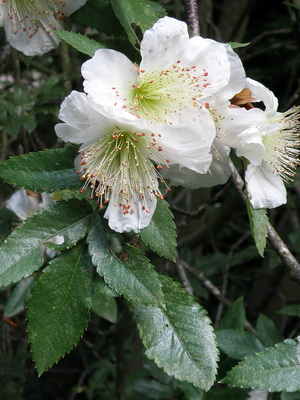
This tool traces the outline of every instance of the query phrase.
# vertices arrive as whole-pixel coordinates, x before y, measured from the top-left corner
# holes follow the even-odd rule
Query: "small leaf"
[[[160,275],[160,279],[163,285],[163,290],[165,297],[165,305],[158,307],[148,306],[136,303],[131,303],[130,307],[139,330],[140,336],[146,349],[146,356],[151,359],[168,374],[178,379],[187,381],[205,390],[209,389],[213,383],[215,378],[218,355],[215,339],[211,322],[205,310],[196,302],[195,298],[189,295],[186,290],[166,276]]]
[[[17,284],[13,290],[5,306],[4,305],[4,310],[3,315],[9,318],[14,316],[25,309],[25,302],[29,295],[30,290],[34,283],[36,278],[34,277],[28,277]]]
[[[160,304],[163,300],[163,293],[161,289],[161,285],[156,272],[146,257],[138,250],[129,246],[123,257],[128,259],[122,263],[112,252],[110,248],[99,216],[97,216],[88,236],[89,250],[93,262],[100,276],[104,277],[105,282],[119,294],[124,296],[128,301],[147,304]]]
[[[31,349],[38,373],[41,374],[49,368],[68,352],[69,352],[78,341],[87,327],[89,318],[89,310],[92,298],[92,271],[90,259],[88,255],[84,250],[84,244],[81,243],[69,251],[63,254],[52,261],[49,266],[44,269],[42,274],[34,286],[28,304],[28,312],[27,312],[29,339],[31,343]]]
[[[280,314],[292,316],[300,317],[300,304],[295,304],[297,305],[293,305],[287,306],[281,309],[278,313]]]
[[[94,287],[94,291],[91,310],[101,317],[107,320],[112,323],[114,323],[117,321],[118,313],[118,308],[117,303],[114,297],[108,295],[103,293],[103,280],[100,279],[95,282]]]
[[[282,342],[284,338],[283,337],[278,331],[272,320],[271,320],[263,315],[260,315],[258,319],[256,324],[256,328],[258,333],[258,337],[264,347],[269,347],[273,346],[277,343]]]
[[[128,36],[128,38],[131,44],[134,45],[139,42],[139,40],[134,29],[134,25],[139,26],[143,34],[147,29],[152,27],[155,22],[160,18],[166,15],[166,13],[164,9],[161,5],[149,0],[110,0],[112,6],[114,10],[116,15],[123,26]]]
[[[232,304],[230,306],[227,310],[225,314],[218,327],[218,330],[227,329],[231,329],[243,331],[244,330],[245,322],[245,311],[243,299],[244,298],[240,297]]]
[[[74,48],[78,51],[92,57],[96,51],[97,50],[101,48],[102,48],[106,47],[94,40],[82,35],[81,34],[68,31],[60,31],[54,30],[56,31],[52,31],[68,44]]]
[[[245,43],[233,42],[228,42],[228,43],[233,49],[238,48],[245,47],[249,45],[251,43],[249,42]]]
[[[74,199],[67,202],[63,201],[57,202],[45,209],[26,219],[23,224],[16,228],[13,232],[3,243],[0,247],[0,287],[8,285],[30,275],[43,264],[43,259],[41,255],[40,247],[43,243],[57,235],[64,237],[64,247],[70,247],[76,244],[82,238],[86,235],[90,218],[93,212],[88,202]]]
[[[174,218],[173,214],[169,209],[168,203],[164,200],[157,200],[157,206],[154,214],[148,227],[141,230],[140,234],[143,241],[146,244],[155,252],[160,256],[167,258],[175,262],[176,254],[176,226],[173,220]]]
[[[261,257],[264,257],[264,250],[266,246],[266,239],[268,235],[267,227],[268,221],[267,209],[253,209],[248,196],[246,196],[246,200],[247,208],[251,231],[258,251]]]
[[[241,360],[250,355],[256,352],[262,351],[264,348],[257,338],[256,338],[249,332],[243,332],[231,329],[216,331],[217,339],[220,348],[230,357],[236,359]]]
[[[45,192],[50,193],[69,188],[76,188],[80,187],[80,183],[79,178],[74,169],[74,158],[78,155],[76,146],[69,146],[62,149],[48,150],[12,157],[4,162],[0,163],[0,177],[6,182],[18,187],[23,187],[27,190],[32,190],[38,192]]]
[[[250,357],[243,361],[233,368],[221,382],[233,386],[245,388],[251,388],[261,390],[267,390],[271,392],[280,392],[284,390],[288,392],[292,392],[300,390],[300,349],[299,340],[287,339],[285,341],[267,349],[265,351]]]

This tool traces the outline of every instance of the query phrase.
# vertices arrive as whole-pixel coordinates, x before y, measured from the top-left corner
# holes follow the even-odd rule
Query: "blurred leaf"
[[[283,4],[285,4],[289,6],[298,10],[300,10],[300,5],[298,4],[293,3],[289,2],[285,2],[284,0]]]
[[[241,362],[231,370],[225,378],[220,382],[225,383],[231,386],[235,386],[245,388],[251,388],[261,390],[267,390],[271,392],[279,392],[284,390],[288,392],[292,392],[300,390],[300,370],[299,347],[299,340],[287,339],[285,341],[267,349],[259,354],[252,356]]]
[[[144,396],[144,398],[149,398],[155,400],[168,400],[171,398],[172,394],[173,391],[171,386],[154,380],[148,379],[149,380],[144,379],[140,379],[136,381],[135,381],[133,385],[133,389],[138,393]]]
[[[295,304],[297,305],[293,305],[287,306],[281,309],[278,313],[280,314],[292,316],[300,317],[300,304]]]
[[[55,30],[54,33],[57,35],[67,43],[78,51],[87,55],[91,57],[93,57],[95,52],[99,49],[105,47],[105,46],[94,40],[82,35],[81,34],[68,31],[59,31]]]
[[[71,188],[76,188],[80,187],[80,183],[79,178],[74,169],[74,158],[78,155],[76,146],[70,146],[61,149],[49,150],[26,154],[19,156],[12,157],[4,162],[0,163],[0,177],[6,182],[18,187],[23,187],[27,190],[32,190],[38,192],[44,192],[51,193],[60,190]]]
[[[84,249],[84,243],[81,243],[69,251],[51,261],[49,266],[44,269],[42,274],[34,286],[28,304],[28,312],[27,312],[29,339],[31,343],[31,351],[39,374],[41,374],[55,363],[68,352],[69,352],[78,341],[87,327],[89,318],[89,310],[92,298],[92,271],[90,259]]]
[[[105,282],[119,294],[123,294],[126,299],[133,302],[155,305],[163,302],[163,294],[158,276],[148,259],[138,250],[129,246],[122,257],[127,260],[123,262],[113,254],[109,246],[102,223],[98,215],[88,235],[89,251],[92,257],[93,264],[95,265],[99,275],[104,277]]]
[[[178,388],[182,391],[184,395],[183,399],[186,400],[202,400],[204,395],[204,393],[203,389],[198,388],[194,386],[194,385],[190,383],[185,381],[183,382],[178,381],[177,386],[178,384]]]
[[[300,392],[293,392],[289,393],[285,392],[282,392],[281,395],[280,400],[300,400]]]
[[[118,308],[117,303],[114,297],[104,294],[103,291],[102,281],[95,281],[94,287],[94,291],[91,308],[93,312],[94,312],[101,317],[114,324],[117,320],[118,314]]]
[[[217,340],[220,348],[230,357],[238,360],[242,360],[247,356],[251,355],[256,352],[262,351],[264,348],[257,338],[253,337],[255,336],[249,332],[243,332],[231,329],[226,329],[216,331]]]
[[[245,47],[249,45],[251,43],[249,42],[245,43],[233,42],[228,42],[228,43],[233,49],[238,48]]]
[[[245,400],[249,398],[248,394],[245,390],[237,388],[228,388],[224,387],[226,388],[220,388],[214,389],[214,388],[204,395],[203,400]]]
[[[282,342],[284,338],[283,337],[278,331],[273,321],[261,314],[260,315],[256,324],[256,328],[258,333],[258,337],[264,347],[269,347],[273,346],[277,343]]]
[[[218,357],[218,353],[212,326],[206,312],[196,301],[194,297],[189,295],[185,289],[167,277],[160,275],[159,277],[162,283],[165,297],[165,304],[158,307],[144,305],[130,302],[130,307],[139,330],[140,336],[146,349],[146,356],[151,359],[168,374],[179,380],[187,381],[207,391],[214,382]]]
[[[220,322],[218,326],[218,330],[227,329],[231,329],[243,331],[244,330],[245,322],[245,313],[244,302],[242,297],[240,297],[233,303],[229,306],[224,316]]]
[[[134,29],[134,25],[138,26],[143,34],[147,29],[151,28],[158,19],[166,15],[164,8],[159,4],[152,1],[146,0],[110,0],[112,6],[114,10],[116,15],[120,21],[124,28],[128,36],[128,38],[131,44],[134,45],[139,42],[137,35]]]
[[[4,305],[4,310],[3,315],[9,318],[14,316],[25,309],[25,301],[28,299],[30,290],[34,283],[36,279],[35,277],[28,277],[17,284],[13,290],[5,306]]]
[[[140,233],[141,238],[145,244],[146,244],[155,252],[160,256],[167,258],[175,262],[176,254],[176,226],[173,220],[175,218],[170,210],[168,203],[164,200],[158,199],[156,209],[154,214],[148,227],[141,230]]]
[[[249,218],[251,231],[258,251],[261,257],[264,257],[264,250],[266,246],[266,239],[268,234],[267,229],[268,220],[267,209],[253,209],[248,196],[246,196],[247,209]]]
[[[64,247],[70,247],[76,244],[80,239],[86,235],[90,217],[93,211],[88,202],[74,199],[67,202],[63,201],[57,202],[45,209],[26,219],[23,224],[16,228],[13,232],[3,243],[0,247],[0,287],[8,285],[30,275],[43,264],[43,260],[40,249],[40,245],[57,235],[64,236]]]

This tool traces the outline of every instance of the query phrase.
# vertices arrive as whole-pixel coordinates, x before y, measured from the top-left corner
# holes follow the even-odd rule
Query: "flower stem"
[[[290,277],[294,280],[300,283],[300,265],[299,263],[289,250],[270,222],[268,222],[267,225],[268,234],[268,238],[272,246],[288,269]],[[242,179],[234,165],[230,159],[229,166],[231,170],[231,177],[234,184],[237,190],[245,203],[246,197],[243,189],[244,183]]]
[[[197,0],[185,0],[185,5],[188,18],[188,23],[190,30],[190,34],[193,38],[193,36],[198,36],[200,35],[200,31],[198,13]]]

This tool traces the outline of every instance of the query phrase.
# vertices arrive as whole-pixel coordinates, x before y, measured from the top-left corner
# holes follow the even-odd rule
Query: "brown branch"
[[[188,23],[190,30],[190,34],[192,37],[195,36],[199,36],[200,34],[200,30],[198,14],[197,1],[198,0],[185,0],[186,11],[187,13],[188,19]]]

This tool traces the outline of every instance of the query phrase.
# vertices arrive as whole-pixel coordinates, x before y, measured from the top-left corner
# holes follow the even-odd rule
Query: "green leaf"
[[[160,276],[165,297],[165,305],[157,307],[131,303],[130,307],[139,330],[140,336],[146,349],[146,355],[168,374],[179,380],[185,380],[207,391],[214,382],[218,357],[218,353],[212,326],[205,310],[196,302],[195,298],[189,295],[185,289],[166,276]]]
[[[231,329],[216,331],[217,338],[220,348],[230,357],[236,359],[241,360],[250,355],[256,352],[262,351],[264,348],[257,338],[256,338],[249,332],[243,332]]]
[[[299,359],[300,349],[299,340],[288,339],[268,349],[243,361],[233,368],[221,382],[233,386],[245,388],[251,388],[261,390],[267,390],[271,392],[279,392],[284,390],[288,392],[292,392],[300,390],[300,357]]]
[[[263,315],[260,315],[258,319],[256,324],[256,328],[258,333],[258,337],[264,347],[269,347],[273,346],[277,343],[282,342],[284,338],[283,337],[278,331],[272,320],[271,320]]]
[[[238,48],[245,47],[249,45],[251,43],[249,42],[245,43],[233,42],[228,42],[228,43],[233,49]]]
[[[204,396],[203,400],[245,400],[249,398],[248,394],[245,390],[236,388],[220,388],[216,389],[212,389],[207,393]]]
[[[118,307],[115,298],[110,295],[104,294],[103,290],[105,283],[100,279],[95,282],[94,287],[94,291],[92,303],[92,308],[91,306],[92,311],[96,313],[96,314],[114,324],[117,320],[118,314]]]
[[[92,57],[96,51],[97,50],[101,48],[105,48],[105,46],[94,40],[82,35],[81,34],[68,31],[63,31],[65,30],[60,31],[54,30],[56,31],[52,31],[68,44],[80,52]]]
[[[123,262],[112,253],[99,216],[97,216],[88,236],[89,250],[93,262],[100,276],[104,277],[105,282],[119,294],[124,296],[127,300],[134,302],[154,305],[159,304],[163,301],[163,294],[158,275],[149,261],[138,249],[128,246],[127,250],[122,256],[127,260]]]
[[[27,190],[32,190],[38,192],[46,192],[50,193],[69,188],[76,188],[80,187],[80,183],[79,178],[74,169],[74,158],[78,155],[76,146],[69,146],[65,148],[31,153],[19,156],[12,157],[4,162],[0,163],[0,177],[8,183],[18,187],[23,187]]]
[[[68,352],[69,352],[78,341],[87,327],[89,318],[89,310],[92,298],[92,271],[90,259],[88,255],[84,250],[84,243],[81,243],[69,251],[63,254],[52,261],[49,266],[44,269],[43,273],[37,281],[32,290],[28,305],[28,312],[27,312],[29,339],[31,343],[31,349],[38,373],[41,374],[49,368]]]
[[[9,318],[14,316],[25,309],[25,302],[29,296],[30,290],[33,285],[35,281],[35,277],[28,277],[17,284],[13,290],[5,306],[4,305],[4,310],[3,315]]]
[[[155,22],[160,18],[166,15],[166,13],[163,7],[157,3],[147,0],[110,0],[112,6],[114,10],[116,15],[123,26],[128,36],[128,38],[131,44],[134,45],[139,42],[139,40],[133,26],[139,26],[143,34],[147,29],[152,27]]]
[[[93,211],[88,202],[74,199],[67,202],[63,201],[57,202],[45,209],[26,219],[23,224],[16,228],[13,232],[3,243],[0,247],[0,287],[8,285],[30,275],[43,264],[43,260],[40,247],[44,242],[51,239],[57,235],[64,237],[64,248],[73,246],[78,241],[86,235],[90,217]]]
[[[164,200],[157,200],[157,206],[154,214],[148,227],[141,230],[140,235],[142,240],[146,244],[155,252],[160,256],[170,259],[170,260],[175,261],[176,255],[176,226],[173,220],[175,218],[170,210],[168,203]]]
[[[293,305],[287,306],[281,309],[278,313],[280,314],[292,316],[300,317],[300,304],[295,304],[297,305]]]
[[[266,239],[268,235],[267,228],[268,220],[267,209],[253,209],[248,196],[246,196],[246,200],[247,208],[251,231],[258,251],[261,257],[264,257],[264,250],[266,246]]]
[[[233,303],[230,306],[226,312],[218,327],[218,330],[227,329],[232,329],[242,331],[244,330],[245,322],[245,311],[243,299],[244,298],[240,297]]]

